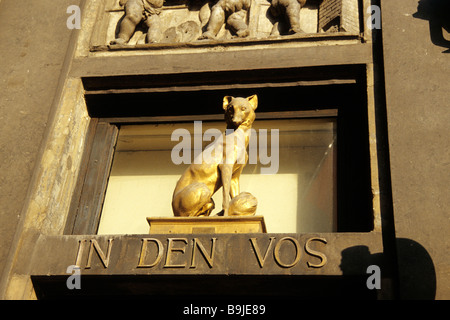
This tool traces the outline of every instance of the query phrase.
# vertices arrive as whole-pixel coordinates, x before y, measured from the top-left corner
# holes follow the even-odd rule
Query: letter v
[[[259,264],[262,269],[268,254],[272,245],[272,243],[275,238],[276,237],[270,237],[269,244],[266,250],[263,258],[261,258],[261,254],[258,243],[256,238],[250,238],[250,239]]]

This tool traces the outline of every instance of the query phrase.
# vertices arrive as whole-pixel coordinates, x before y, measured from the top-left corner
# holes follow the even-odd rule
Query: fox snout
[[[232,123],[237,124],[235,125],[240,125],[246,117],[246,115],[244,111],[242,111],[242,108],[236,105],[230,105],[227,111],[229,114],[229,119],[231,119]]]

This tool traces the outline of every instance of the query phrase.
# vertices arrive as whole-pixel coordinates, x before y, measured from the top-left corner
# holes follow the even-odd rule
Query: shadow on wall
[[[399,277],[398,281],[399,287],[397,291],[400,300],[434,300],[436,292],[436,277],[434,265],[430,256],[424,247],[418,243],[410,239],[396,238],[398,269]],[[362,245],[347,248],[341,252],[341,259],[340,268],[344,275],[352,275],[357,274],[371,276],[367,271],[369,266],[374,265],[379,267],[381,272],[381,279],[393,276],[389,270],[389,266],[383,263],[389,263],[384,260],[383,253],[371,254],[368,247]],[[389,283],[381,281],[381,289]]]
[[[339,266],[344,276],[349,277],[356,275],[360,276],[359,282],[350,289],[357,291],[358,299],[362,299],[373,300],[377,299],[379,289],[378,291],[368,287],[368,282],[373,282],[369,279],[371,271],[367,268],[370,266],[375,266],[379,267],[379,271],[380,279],[378,279],[380,287],[375,289],[383,288],[382,278],[386,276],[383,270],[385,270],[382,264],[383,260],[383,254],[379,253],[371,254],[369,248],[364,245],[357,245],[359,246],[354,246],[344,249],[341,253],[341,261]],[[345,291],[347,288],[342,292],[342,295],[346,295]]]
[[[371,265],[375,265],[379,266],[381,270],[383,270],[382,261],[382,253],[371,254],[368,247],[363,245],[355,246],[344,249],[341,253],[341,262],[339,267],[342,271],[343,275],[362,274],[367,274],[367,268]]]
[[[420,0],[418,5],[417,12],[413,14],[413,17],[419,19],[428,20],[430,29],[430,36],[431,40],[434,45],[443,47],[449,49],[442,52],[445,53],[450,53],[450,0]]]
[[[397,247],[397,253],[399,273],[400,299],[405,300],[431,300],[435,299],[436,289],[436,276],[433,262],[430,256],[424,247],[418,243],[412,240],[403,238],[396,239]]]

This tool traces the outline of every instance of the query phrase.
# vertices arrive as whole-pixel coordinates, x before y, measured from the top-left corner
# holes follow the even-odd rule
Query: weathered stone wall
[[[450,19],[449,1],[405,0],[400,1],[382,0],[381,4],[383,23],[382,27],[386,84],[387,113],[395,226],[400,277],[400,296],[407,299],[420,298],[450,299],[450,258],[448,254],[450,247],[448,232],[450,197],[449,191],[450,125],[448,78],[450,73],[449,34],[442,28]]]
[[[56,103],[57,92],[63,87],[59,76],[66,67],[65,60],[73,31],[65,27],[68,16],[66,12],[68,5],[80,5],[80,0],[44,1],[24,1],[2,0],[0,4],[0,159],[0,278],[0,299],[2,295],[2,288],[8,276],[7,266],[13,258],[10,248],[16,246],[19,240],[17,237],[22,229],[24,214],[23,209],[30,196],[28,188],[34,176],[34,169],[42,155],[42,142],[47,136],[47,124],[52,121],[52,111]]]

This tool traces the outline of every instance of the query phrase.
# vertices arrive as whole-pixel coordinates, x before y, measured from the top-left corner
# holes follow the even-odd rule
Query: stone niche
[[[249,33],[247,37],[238,39],[274,39],[286,36],[293,37],[328,32],[345,32],[355,34],[359,34],[358,0],[307,0],[300,11],[300,27],[303,32],[294,34],[284,31],[276,26],[282,25],[283,16],[276,18],[270,12],[271,0],[248,0],[250,4],[250,9],[246,11],[245,21],[248,27]],[[161,37],[157,42],[162,44],[199,42],[202,35],[206,30],[211,13],[211,8],[216,4],[218,0],[165,0],[159,14],[161,27],[160,28]],[[102,32],[102,43],[95,43],[99,45],[110,45],[119,33],[120,23],[125,15],[124,6],[119,5],[119,0],[106,0],[102,19],[101,28],[107,30]],[[146,36],[149,28],[142,22],[137,26],[133,35],[126,45],[128,46],[143,45],[147,43]],[[238,38],[224,23],[214,40],[219,41],[225,41]]]

